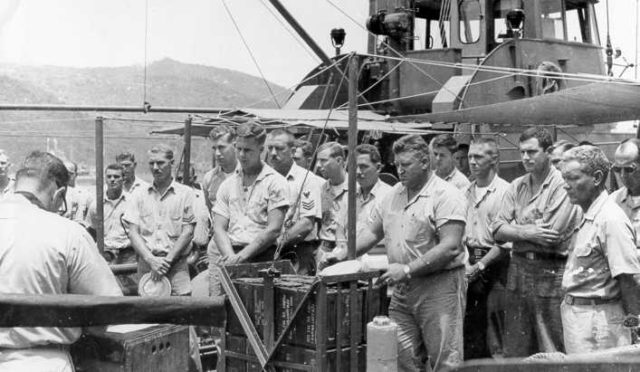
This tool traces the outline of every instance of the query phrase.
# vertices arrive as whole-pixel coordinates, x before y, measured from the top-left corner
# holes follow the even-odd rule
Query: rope
[[[260,2],[269,12],[276,20],[289,34],[302,48],[311,58],[314,62],[321,61],[320,58],[309,50],[307,45],[302,42],[290,28],[286,26],[279,16],[276,15],[272,8],[266,5],[264,0],[260,0]]]
[[[333,99],[326,118],[321,131],[319,138],[322,138],[326,130],[327,125],[332,113],[341,88],[345,79],[346,79],[346,75],[342,74],[342,77],[335,92]],[[279,257],[284,244],[288,237],[288,233],[286,221],[283,225],[282,239],[279,241],[274,254],[274,261],[276,261]],[[300,189],[298,192],[294,206],[295,209],[300,203],[300,199],[303,189],[303,187],[306,182],[311,171],[310,169],[307,169]],[[354,58],[356,54],[352,53],[347,55],[349,58],[347,65],[351,62],[351,58]],[[312,159],[316,157],[318,150],[320,146],[316,146],[316,147],[312,156]],[[290,215],[293,217],[296,211]]]
[[[148,106],[147,95],[147,78],[148,56],[148,11],[149,7],[148,0],[145,0],[145,19],[144,42],[144,56],[143,79],[143,106]]]
[[[401,62],[397,64],[391,69],[383,76],[379,79],[375,83],[371,85],[363,91],[359,93],[357,98],[365,94],[377,85],[383,82],[385,78],[389,76],[394,71],[400,67],[404,61],[401,61]],[[345,102],[337,108],[339,110],[343,108],[348,105],[348,102]],[[369,105],[375,104],[372,102],[370,102],[366,104]],[[358,107],[360,106],[362,105],[358,105]]]
[[[257,61],[242,33],[225,0],[221,0],[222,3],[229,17],[233,24],[245,47],[258,71],[262,79],[271,95],[274,102],[278,108],[282,108],[278,101],[271,87]]]

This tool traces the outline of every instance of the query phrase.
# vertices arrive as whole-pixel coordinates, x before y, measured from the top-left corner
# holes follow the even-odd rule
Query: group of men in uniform
[[[552,164],[552,155],[557,149],[548,130],[532,127],[520,135],[519,148],[526,174],[509,183],[498,176],[499,148],[494,138],[482,137],[462,147],[448,134],[435,136],[429,144],[418,134],[399,137],[392,148],[399,181],[394,187],[379,180],[382,159],[375,145],[360,145],[349,155],[338,142],[323,143],[314,153],[312,144],[298,141],[291,132],[280,128],[267,133],[261,125],[251,121],[235,127],[219,125],[209,133],[216,167],[205,174],[202,186],[212,225],[212,235],[207,247],[210,295],[222,294],[218,270],[223,265],[289,258],[299,274],[314,275],[320,268],[346,258],[348,176],[345,168],[346,156],[356,156],[357,201],[356,248],[358,257],[375,249],[386,254],[389,265],[381,280],[394,287],[388,314],[398,325],[398,365],[402,371],[445,370],[467,359],[493,356],[522,357],[541,352],[578,353],[630,344],[632,333],[621,324],[627,315],[640,315],[640,264],[637,253],[640,221],[640,140],[628,139],[617,148],[613,167],[600,149],[585,144],[561,151],[559,164]],[[30,153],[13,180],[8,181],[8,157],[0,151],[0,188],[13,190],[0,203],[0,232],[9,238],[0,242],[0,276],[10,279],[0,283],[0,293],[85,293],[120,296],[121,290],[82,227],[48,212],[67,212],[71,169],[50,153]],[[172,295],[190,295],[192,291],[187,261],[197,223],[194,190],[173,179],[173,150],[160,144],[147,153],[154,182],[147,183],[135,177],[135,156],[124,152],[105,171],[104,219],[105,245],[114,263],[138,263],[140,273],[150,272],[152,279],[168,278]],[[80,332],[72,329],[0,329],[0,348],[17,351],[3,354],[0,363],[22,362],[40,351],[64,364],[68,358],[64,346],[76,340]],[[617,173],[624,186],[609,196],[605,187],[610,168]],[[97,224],[95,201],[87,202],[86,226]],[[39,270],[52,274],[47,284],[38,279]],[[30,229],[48,229],[46,234],[21,233]],[[314,157],[319,177],[311,168]]]

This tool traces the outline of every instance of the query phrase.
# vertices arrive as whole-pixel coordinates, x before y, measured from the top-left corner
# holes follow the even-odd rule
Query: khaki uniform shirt
[[[625,187],[621,187],[621,188],[612,193],[610,196],[615,202],[624,212],[630,221],[634,229],[636,237],[636,247],[640,249],[640,201],[636,203],[633,199],[628,193],[628,189]]]
[[[2,200],[7,196],[12,194],[14,190],[15,186],[15,179],[11,178],[9,178],[9,181],[7,185],[4,189],[0,190],[0,200]]]
[[[356,195],[356,237],[360,236],[365,229],[367,229],[367,225],[372,212],[376,203],[380,203],[391,190],[393,188],[380,180],[378,180],[371,190],[366,198],[363,195],[359,186]],[[347,242],[347,237],[348,215],[346,207],[342,212],[339,224],[339,228],[336,234],[337,242],[343,241]],[[384,249],[384,244],[379,244],[376,248]]]
[[[454,170],[447,176],[442,179],[452,184],[460,190],[464,192],[469,187],[470,183],[469,179],[461,172],[456,168],[454,166]]]
[[[563,256],[568,254],[571,233],[580,221],[582,214],[579,207],[571,204],[564,188],[565,183],[557,169],[551,167],[549,172],[538,191],[534,194],[531,187],[531,174],[526,174],[516,179],[512,182],[504,195],[500,211],[491,226],[493,235],[502,225],[513,223],[520,225],[534,224],[555,230],[564,238],[558,245],[548,247],[525,241],[513,242],[513,250],[520,252],[552,253]]]
[[[288,225],[293,225],[302,217],[311,218],[314,222],[314,229],[305,237],[305,241],[318,240],[318,223],[322,218],[322,207],[321,188],[325,180],[317,176],[311,171],[309,171],[299,166],[294,162],[286,177],[289,187],[289,201],[291,206],[288,211],[285,220]]]
[[[207,201],[209,208],[213,208],[215,205],[217,192],[222,182],[239,170],[240,168],[239,162],[237,162],[235,171],[230,173],[225,173],[221,166],[217,166],[213,169],[207,172],[203,178],[202,187],[207,197]]]
[[[345,174],[345,178],[343,183],[334,187],[328,179],[323,185],[321,190],[322,200],[322,220],[319,232],[319,239],[334,242],[336,241],[336,230],[339,228],[340,214],[347,210],[348,180],[348,175]]]
[[[467,209],[465,235],[464,241],[469,248],[480,248],[489,249],[497,245],[504,247],[508,247],[511,245],[497,244],[494,239],[490,226],[492,221],[494,221],[500,209],[503,198],[510,184],[496,174],[483,193],[478,189],[476,181],[472,182],[466,191]]]
[[[30,202],[21,194],[13,194],[0,203],[0,237],[0,294],[78,294],[108,296],[121,296],[122,293],[114,276],[91,238],[81,226],[57,215],[41,209]],[[0,328],[0,355],[3,348],[25,348],[50,344],[71,344],[81,336],[81,327],[60,328],[50,327],[15,327],[13,328]]]
[[[285,178],[268,165],[263,163],[263,168],[252,185],[248,187],[243,187],[243,180],[242,168],[237,171],[220,185],[216,198],[216,203],[213,208],[214,214],[222,216],[229,220],[228,234],[232,245],[246,246],[260,235],[267,226],[269,212],[278,208],[289,207],[289,187]]]
[[[184,225],[196,223],[193,209],[194,203],[194,195],[192,189],[173,180],[165,192],[161,195],[153,184],[145,188],[137,189],[131,196],[123,219],[129,223],[139,226],[141,235],[147,247],[154,254],[168,253],[172,249],[181,233]]]
[[[113,200],[109,199],[105,192],[104,201],[104,244],[105,248],[115,250],[130,247],[131,245],[129,238],[123,227],[120,219],[125,213],[127,206],[127,201],[129,197],[123,192],[119,198]],[[89,209],[88,218],[89,225],[96,230],[98,224],[97,217],[97,202],[93,201]]]
[[[432,173],[428,181],[418,194],[409,201],[405,186],[399,183],[393,187],[380,203],[376,203],[371,214],[368,227],[373,233],[383,233],[389,262],[406,264],[422,256],[439,243],[438,234],[438,229],[450,221],[465,221],[465,210],[466,204],[463,193]],[[459,255],[452,260],[444,269],[451,269],[464,265],[465,254],[463,250]]]
[[[131,194],[135,192],[136,190],[140,189],[144,189],[148,188],[151,184],[145,181],[138,177],[136,177],[133,182],[131,188],[127,191],[125,188],[123,191],[124,193]]]
[[[568,294],[578,297],[597,297],[609,299],[616,298],[622,294],[616,278],[619,274],[640,274],[640,263],[636,250],[636,237],[633,227],[618,205],[603,191],[588,209],[572,238],[572,249],[569,255],[561,286]]]

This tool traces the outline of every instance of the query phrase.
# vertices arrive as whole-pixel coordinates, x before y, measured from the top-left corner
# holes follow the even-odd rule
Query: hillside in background
[[[113,68],[75,68],[51,66],[28,66],[0,65],[0,103],[11,104],[49,104],[141,106],[145,99],[144,69],[140,66],[129,66]],[[232,70],[182,63],[168,58],[148,65],[146,75],[146,101],[153,106],[230,108],[248,106],[270,108],[275,106],[262,79]],[[94,162],[94,123],[96,114],[87,113],[0,111],[0,149],[5,149],[16,163],[31,150],[38,149],[53,151],[91,168]],[[180,137],[150,135],[150,131],[177,125],[185,120],[186,115],[105,113],[105,163],[112,161],[115,154],[123,149],[133,149],[144,162],[144,152],[154,143],[169,142],[178,152],[182,147]],[[192,157],[199,171],[205,170],[210,162],[210,151],[204,140],[195,139]],[[280,101],[284,101],[288,94],[283,87],[271,84]]]

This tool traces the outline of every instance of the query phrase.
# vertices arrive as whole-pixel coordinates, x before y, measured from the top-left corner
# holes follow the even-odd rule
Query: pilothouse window
[[[541,1],[541,13],[540,11],[541,20],[542,34],[543,38],[564,40],[565,38],[564,16],[563,9],[563,1],[551,0]]]
[[[461,42],[466,43],[474,43],[478,41],[480,36],[480,29],[482,17],[481,10],[481,6],[479,0],[460,0],[458,4],[460,24],[459,30],[460,34],[459,37]]]

